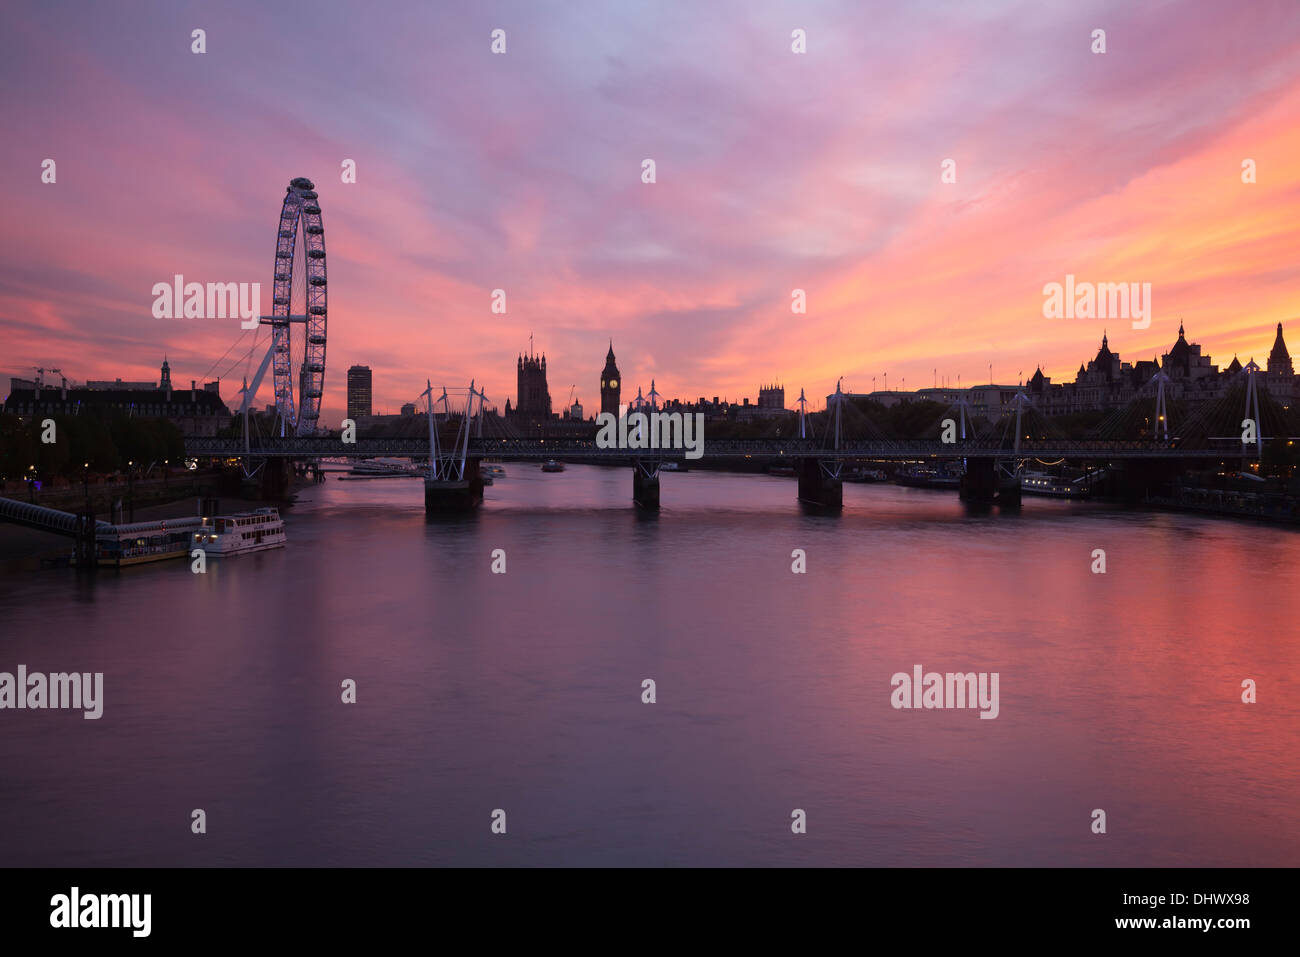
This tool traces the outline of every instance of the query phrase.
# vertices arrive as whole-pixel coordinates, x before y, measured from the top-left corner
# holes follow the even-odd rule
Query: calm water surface
[[[0,711],[0,865],[537,865],[1300,865],[1300,657],[1297,634],[1300,533],[1245,524],[1028,498],[1020,515],[968,516],[953,493],[848,485],[840,517],[802,514],[792,479],[695,472],[662,476],[663,512],[647,517],[631,507],[631,470],[573,467],[558,476],[510,463],[474,518],[426,523],[418,481],[329,482],[305,492],[288,515],[288,548],[214,563],[199,577],[180,562],[81,576],[63,571],[7,573],[0,581],[0,671],[104,671],[104,718],[86,722],[78,712]],[[975,711],[895,711],[890,705],[890,676],[921,663],[927,670],[1000,672],[1000,717],[981,721]],[[191,809],[207,811],[208,834],[190,834]],[[790,834],[791,809],[807,811],[808,834]],[[1240,681],[1258,681],[1258,704],[1240,703]],[[1091,809],[1107,811],[1108,834],[1090,833]],[[489,833],[494,808],[507,811],[508,835]],[[340,703],[342,679],[357,681],[358,704]],[[1106,549],[1108,574],[1090,573],[1094,548]],[[508,573],[491,575],[491,551],[505,549]],[[807,575],[790,573],[794,548],[807,551]],[[642,679],[657,681],[657,704],[641,704]]]

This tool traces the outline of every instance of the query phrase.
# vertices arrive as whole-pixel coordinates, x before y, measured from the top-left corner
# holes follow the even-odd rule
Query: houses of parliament
[[[544,353],[539,356],[533,353],[531,347],[528,354],[521,353],[517,358],[517,392],[514,404],[507,398],[505,416],[519,422],[544,422],[553,418],[552,406],[547,379],[547,361]],[[622,383],[611,340],[599,381],[602,413],[619,414]],[[583,420],[583,408],[576,397],[560,417],[579,421]]]

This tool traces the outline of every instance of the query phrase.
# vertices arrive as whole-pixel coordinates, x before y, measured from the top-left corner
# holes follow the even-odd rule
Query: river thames
[[[103,717],[85,721],[79,711],[0,710],[0,865],[943,865],[1294,866],[1300,862],[1300,597],[1300,532],[1224,520],[1026,497],[1021,513],[970,515],[952,492],[846,484],[842,515],[808,515],[796,504],[794,479],[698,472],[662,475],[662,512],[648,516],[631,506],[631,470],[573,466],[561,475],[510,462],[475,516],[427,522],[418,480],[336,481],[306,489],[286,513],[287,548],[211,562],[202,576],[178,561],[117,571],[9,570],[0,575],[0,671],[103,672]],[[969,710],[898,710],[891,706],[892,674],[932,671],[999,673],[997,719]],[[1258,703],[1242,703],[1242,680],[1256,681]],[[191,833],[192,810],[206,812],[207,833]],[[791,833],[793,810],[806,812],[807,834]],[[1092,833],[1094,809],[1106,811],[1106,834]],[[340,700],[344,680],[356,681],[356,704]],[[494,810],[506,812],[506,834],[491,832]],[[642,703],[643,680],[655,681],[655,704]],[[806,554],[806,574],[791,572],[795,549]],[[1106,574],[1093,574],[1095,549],[1105,550]],[[504,550],[505,574],[492,573],[495,549]]]

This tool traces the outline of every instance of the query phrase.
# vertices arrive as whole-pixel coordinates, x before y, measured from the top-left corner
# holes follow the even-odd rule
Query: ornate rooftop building
[[[517,362],[517,400],[513,409],[513,415],[517,418],[536,421],[542,421],[551,419],[551,402],[547,384],[545,355],[538,356],[530,353],[529,355],[520,355]]]
[[[1178,340],[1164,357],[1160,369],[1173,380],[1196,380],[1218,375],[1218,368],[1210,363],[1210,357],[1201,355],[1201,345],[1189,343],[1186,339],[1183,325],[1180,321]]]
[[[1104,334],[1096,357],[1080,366],[1073,382],[1055,385],[1038,369],[1027,384],[1027,390],[1039,407],[1049,415],[1118,408],[1127,404],[1161,372],[1168,377],[1166,395],[1191,403],[1220,398],[1232,385],[1244,366],[1237,357],[1222,372],[1202,350],[1202,345],[1188,341],[1184,326],[1180,323],[1177,340],[1162,358],[1126,363],[1109,346],[1108,336]],[[1269,361],[1266,388],[1278,400],[1288,402],[1300,397],[1300,387],[1279,326]]]
[[[1287,376],[1294,375],[1292,360],[1283,338],[1282,324],[1278,322],[1275,341],[1268,358],[1266,370],[1269,375]]]

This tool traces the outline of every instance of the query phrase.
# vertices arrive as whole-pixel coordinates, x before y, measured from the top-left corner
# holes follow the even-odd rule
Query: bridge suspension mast
[[[970,420],[970,409],[969,402],[966,396],[962,395],[957,401],[957,405],[959,413],[959,438],[963,441],[967,439],[967,424]]]
[[[476,437],[482,439],[482,433],[484,414],[484,407],[487,400],[485,392],[480,389],[477,394],[479,399],[479,410],[476,419],[477,426]]]
[[[1023,391],[1018,391],[1014,399],[1016,406],[1016,418],[1015,429],[1014,452],[1017,459],[1019,458],[1022,436],[1022,421],[1024,407],[1029,401],[1027,397]]]
[[[1165,386],[1171,379],[1162,371],[1153,376],[1151,381],[1157,383],[1156,412],[1157,418],[1156,431],[1163,441],[1169,441],[1169,429],[1168,414],[1166,402]]]
[[[431,383],[427,378],[426,382],[427,388],[418,397],[428,399],[427,413],[428,421],[429,450],[428,479],[435,480],[442,478],[441,462],[443,461],[443,454],[440,447],[438,421],[434,412],[435,401],[433,396]],[[450,417],[449,413],[447,393],[444,386],[442,396],[436,401],[442,403],[446,417]]]
[[[1256,382],[1260,367],[1252,360],[1242,369],[1247,377],[1244,417],[1242,425],[1244,436],[1248,421],[1253,421],[1254,425],[1255,447],[1255,455],[1258,461],[1262,461],[1262,450],[1263,434]],[[1243,441],[1243,447],[1249,445]]]
[[[245,379],[240,392],[242,396],[240,412],[242,419],[244,447],[244,463],[245,475],[252,476],[260,466],[254,467],[251,460],[250,433],[249,419],[253,401],[275,354],[275,344],[273,340],[261,362],[251,384]]]
[[[833,448],[838,451],[840,447],[841,440],[842,410],[843,395],[841,387],[842,380],[837,380],[837,385],[834,400],[835,407],[834,416],[834,441]]]

